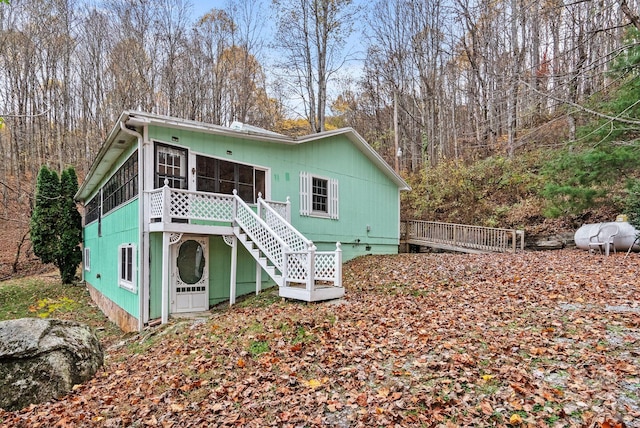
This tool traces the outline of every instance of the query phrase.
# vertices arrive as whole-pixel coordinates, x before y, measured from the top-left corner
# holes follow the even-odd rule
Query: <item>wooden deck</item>
[[[513,253],[524,250],[524,231],[512,229],[493,228],[478,226],[414,220],[401,221],[401,243],[436,248],[444,250],[478,254],[483,253],[499,252],[503,253],[508,252]]]

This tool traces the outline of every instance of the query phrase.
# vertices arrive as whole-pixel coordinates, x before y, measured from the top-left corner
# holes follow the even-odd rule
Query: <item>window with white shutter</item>
[[[339,216],[339,202],[338,180],[318,176],[314,176],[306,172],[300,172],[300,215],[305,216],[324,217],[338,220]]]

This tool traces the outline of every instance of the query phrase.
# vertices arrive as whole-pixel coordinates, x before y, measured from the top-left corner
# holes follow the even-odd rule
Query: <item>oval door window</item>
[[[205,265],[205,258],[203,252],[203,247],[197,241],[191,240],[187,240],[180,245],[177,263],[179,277],[185,284],[194,284],[201,280],[203,276]]]

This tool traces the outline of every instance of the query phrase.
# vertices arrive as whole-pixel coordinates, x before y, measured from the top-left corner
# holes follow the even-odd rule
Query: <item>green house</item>
[[[84,278],[93,299],[108,316],[125,331],[139,331],[152,320],[167,322],[170,314],[208,310],[213,305],[227,301],[233,304],[237,296],[259,291],[264,287],[278,285],[280,297],[310,301],[333,299],[343,296],[341,267],[343,262],[361,255],[397,253],[399,241],[400,191],[409,189],[408,184],[351,128],[293,138],[238,123],[225,127],[140,112],[126,111],[118,118],[75,198],[84,205]]]

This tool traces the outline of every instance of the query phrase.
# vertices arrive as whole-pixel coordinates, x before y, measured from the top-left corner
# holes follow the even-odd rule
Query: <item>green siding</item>
[[[343,134],[302,144],[290,145],[224,137],[187,131],[150,127],[150,138],[169,143],[177,137],[177,144],[189,148],[198,153],[264,167],[271,168],[271,185],[269,198],[284,201],[288,195],[291,199],[292,224],[320,248],[326,250],[335,249],[335,241],[343,242],[343,257],[345,261],[360,255],[396,253],[398,249],[399,229],[399,202],[397,185],[379,169]],[[328,178],[336,178],[339,183],[339,220],[299,216],[299,175],[301,171]]]
[[[149,296],[150,300],[149,305],[149,315],[150,319],[160,318],[162,314],[161,312],[162,288],[162,242],[163,242],[161,233],[151,233],[149,237],[150,244],[149,255],[151,262],[152,260],[150,271],[150,285]]]
[[[97,220],[84,228],[84,247],[90,249],[91,258],[90,263],[90,271],[85,271],[85,280],[104,295],[134,317],[139,318],[139,304],[140,280],[139,267],[136,271],[137,291],[134,293],[118,286],[118,247],[123,244],[134,244],[138,253],[140,249],[138,243],[139,236],[138,215],[138,200],[135,199],[102,217],[101,236],[98,236],[98,224]]]
[[[210,237],[209,257],[211,269],[210,273],[209,290],[209,295],[210,305],[214,305],[229,300],[230,293],[231,259],[231,247],[227,245],[220,236]],[[238,265],[236,274],[237,278],[236,284],[236,295],[239,296],[255,292],[256,268],[256,262],[243,246],[238,243]],[[262,276],[263,287],[267,287],[274,282],[263,271]]]

